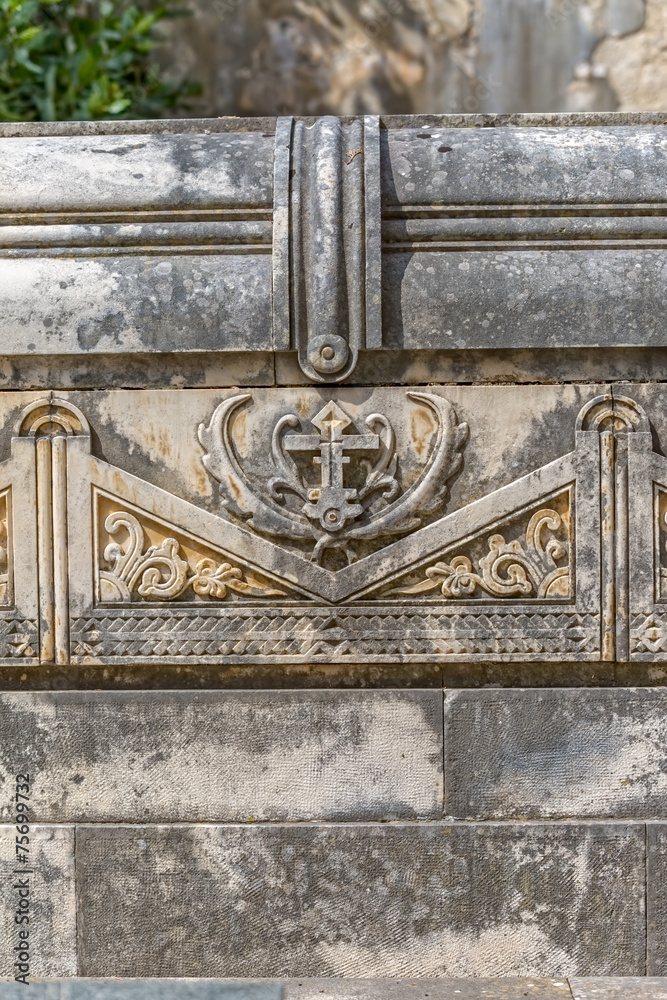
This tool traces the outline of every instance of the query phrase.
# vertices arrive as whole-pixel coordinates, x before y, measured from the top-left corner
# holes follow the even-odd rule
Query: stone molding
[[[90,359],[95,357],[93,383],[108,384],[140,366],[146,380],[163,379],[164,358],[177,354],[185,384],[245,384],[266,381],[325,384],[367,378],[391,362],[391,381],[415,383],[415,366],[428,370],[436,351],[439,367],[452,370],[456,352],[484,353],[532,350],[542,376],[554,366],[553,350],[592,351],[603,361],[605,344],[628,350],[666,349],[662,319],[666,304],[662,275],[667,235],[664,193],[665,116],[454,116],[244,119],[182,122],[0,126],[0,254],[7,277],[0,294],[5,333],[0,368],[16,384],[90,384]],[[57,383],[48,374],[62,369],[66,381]]]

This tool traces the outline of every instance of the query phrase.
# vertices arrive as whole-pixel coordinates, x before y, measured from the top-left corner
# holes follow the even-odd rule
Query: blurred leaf
[[[123,0],[0,0],[0,120],[12,121],[155,117],[186,107],[186,100],[201,91],[199,85],[187,80],[177,82],[167,79],[152,59],[152,52],[160,42],[159,24],[166,19],[189,14],[189,10],[174,6],[177,0],[143,0],[139,3]]]

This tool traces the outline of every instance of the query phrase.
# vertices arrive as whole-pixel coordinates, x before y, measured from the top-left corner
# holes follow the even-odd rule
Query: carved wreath
[[[271,443],[271,455],[276,474],[260,492],[247,476],[235,452],[230,425],[234,413],[252,397],[249,393],[231,397],[217,406],[208,425],[201,424],[197,435],[204,449],[203,464],[221,488],[223,508],[233,517],[241,518],[245,527],[271,537],[314,541],[311,559],[320,564],[327,549],[342,549],[350,563],[357,558],[353,543],[404,534],[421,526],[425,518],[444,505],[449,482],[462,465],[461,451],[468,437],[468,424],[459,423],[453,406],[443,397],[425,392],[408,392],[407,397],[430,410],[436,419],[437,433],[429,459],[419,478],[402,494],[396,475],[398,459],[393,428],[386,416],[374,412],[365,418],[365,434],[344,433],[352,421],[338,404],[332,400],[310,421],[319,434],[302,433],[302,421],[294,414],[283,415],[274,427]],[[320,452],[316,459],[322,479],[318,488],[306,484],[293,457],[294,452]],[[343,469],[350,461],[349,455],[363,452],[374,457],[356,459],[366,476],[362,488],[354,489],[344,482]],[[287,496],[296,497],[302,506],[295,510],[286,505]]]

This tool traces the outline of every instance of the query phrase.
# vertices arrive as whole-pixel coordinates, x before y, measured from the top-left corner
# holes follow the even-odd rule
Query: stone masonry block
[[[326,691],[178,692],[150,691],[146,692],[90,692],[8,693],[0,696],[0,775],[7,780],[19,764],[35,771],[32,812],[41,822],[260,820],[438,818],[442,813],[442,701],[438,691]],[[8,805],[0,813],[6,819]]]
[[[87,976],[343,976],[640,975],[645,970],[644,826],[629,824],[488,825],[407,824],[215,826],[80,826],[77,841],[78,924],[81,973]]]
[[[445,696],[446,764],[446,814],[460,818],[491,819],[581,817],[642,818],[667,816],[667,690],[656,688],[602,689],[448,691]]]
[[[667,976],[667,825],[659,823],[648,823],[647,828],[647,975],[652,976]]]

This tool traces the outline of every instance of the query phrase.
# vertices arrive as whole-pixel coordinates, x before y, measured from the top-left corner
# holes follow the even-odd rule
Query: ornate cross
[[[310,422],[319,431],[319,435],[287,435],[284,440],[284,450],[292,452],[319,452],[312,461],[321,466],[321,486],[308,490],[308,503],[304,505],[303,512],[311,519],[318,520],[323,528],[330,532],[336,532],[345,526],[346,522],[359,516],[364,509],[356,502],[357,490],[344,488],[343,475],[344,466],[351,460],[344,452],[359,450],[378,450],[380,443],[378,435],[373,433],[343,435],[344,430],[351,424],[351,420],[335,402],[329,401]]]

